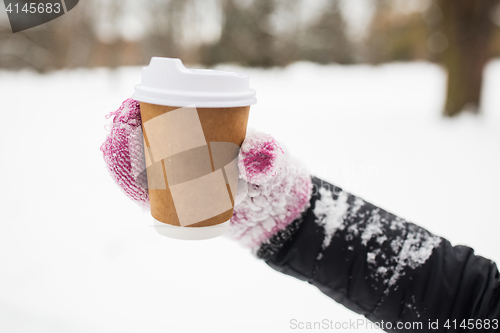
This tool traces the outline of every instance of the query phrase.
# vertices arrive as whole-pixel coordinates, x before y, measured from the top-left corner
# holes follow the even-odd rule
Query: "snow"
[[[319,190],[320,197],[315,203],[314,213],[316,217],[315,222],[323,228],[324,238],[322,245],[322,251],[317,255],[317,260],[322,260],[325,250],[331,243],[336,233],[347,228],[345,235],[345,242],[351,241],[360,234],[361,245],[367,248],[366,259],[368,266],[368,274],[377,281],[381,279],[384,286],[384,293],[388,294],[402,276],[406,267],[414,269],[424,264],[431,255],[433,251],[441,242],[441,238],[428,232],[428,231],[413,224],[409,224],[402,218],[393,216],[388,219],[380,215],[387,216],[387,213],[376,207],[371,206],[371,210],[360,210],[366,204],[361,198],[354,198],[352,206],[348,204],[349,196],[345,191],[340,190],[335,200],[332,191],[321,186]],[[391,237],[390,250],[383,250],[382,245],[389,239],[387,235]],[[369,244],[372,239],[376,241],[377,245]],[[390,278],[384,278],[389,271],[391,274]],[[348,246],[349,251],[354,249]]]
[[[322,244],[322,250],[326,249],[330,244],[333,236],[337,230],[342,230],[345,226],[343,222],[350,205],[347,203],[348,197],[347,193],[341,191],[338,195],[337,199],[333,199],[333,193],[330,191],[322,187],[319,190],[320,198],[316,203],[313,212],[316,217],[316,223],[324,228],[325,237]],[[321,257],[322,253],[320,253]]]
[[[300,162],[283,154],[276,166],[268,170],[276,175],[266,180],[263,176],[258,180],[266,182],[258,184],[247,183],[249,194],[235,209],[231,221],[231,227],[228,233],[229,236],[257,252],[263,243],[267,243],[278,231],[283,230],[299,217],[308,207],[312,191],[312,183],[310,175],[303,168]],[[251,155],[240,151],[240,158],[246,161],[252,159]],[[267,153],[258,151],[263,149],[257,145],[254,150],[256,155],[262,155]],[[247,168],[243,167],[247,172],[247,176],[252,174]],[[249,178],[257,178],[253,175]],[[277,169],[275,173],[273,169]]]
[[[404,274],[403,271],[405,267],[416,268],[423,264],[430,256],[434,248],[435,248],[440,244],[441,240],[439,237],[431,235],[421,230],[416,231],[414,230],[410,230],[404,241],[396,259],[397,261],[396,266],[388,267],[394,272],[387,283],[389,287],[394,286],[399,278]],[[389,261],[394,258],[388,258],[386,262],[390,265]],[[390,289],[386,289],[387,294]]]
[[[290,320],[312,322],[324,320],[347,321],[360,318],[328,298],[309,284],[277,273],[238,244],[224,237],[206,241],[190,242],[171,240],[156,234],[149,213],[131,202],[116,186],[106,170],[99,148],[105,137],[105,116],[132,94],[133,86],[140,81],[140,68],[125,68],[113,71],[103,69],[62,71],[41,75],[30,72],[0,72],[3,123],[0,144],[2,155],[2,189],[0,254],[0,332],[159,332],[290,331]],[[500,228],[497,210],[500,193],[500,94],[500,61],[494,61],[487,67],[482,115],[478,117],[466,114],[452,120],[440,118],[446,77],[442,69],[428,63],[393,64],[376,67],[364,66],[320,66],[307,63],[294,64],[285,69],[240,69],[250,74],[252,86],[258,91],[258,104],[252,107],[249,126],[271,134],[318,176],[438,235],[448,238],[452,243],[474,246],[476,253],[500,262],[500,250],[497,245]],[[390,244],[398,250],[405,244]]]
[[[371,216],[366,227],[361,235],[362,243],[362,244],[366,246],[368,242],[372,237],[380,235],[381,236],[383,235],[382,224],[380,220],[380,216],[378,213],[378,209],[374,210],[376,211],[373,211]]]

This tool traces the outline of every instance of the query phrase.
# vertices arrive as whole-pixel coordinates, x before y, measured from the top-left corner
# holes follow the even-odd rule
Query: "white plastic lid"
[[[158,105],[175,106],[181,107],[193,104],[197,107],[234,107],[251,105],[256,103],[255,90],[250,88],[248,75],[234,72],[202,69],[186,69],[181,60],[176,58],[153,57],[148,66],[143,68],[141,84],[135,86],[135,92],[132,98],[139,101]]]

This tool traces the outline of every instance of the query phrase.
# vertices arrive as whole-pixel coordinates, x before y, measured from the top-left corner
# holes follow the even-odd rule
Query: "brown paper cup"
[[[147,170],[149,196],[152,216],[163,226],[180,229],[184,232],[194,231],[200,234],[201,228],[207,230],[207,234],[193,237],[198,239],[214,237],[221,233],[215,230],[232,217],[238,181],[237,157],[239,149],[245,138],[250,106],[221,108],[172,107],[140,102],[143,127],[145,159]]]

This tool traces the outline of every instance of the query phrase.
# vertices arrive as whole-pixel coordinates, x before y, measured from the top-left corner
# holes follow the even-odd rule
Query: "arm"
[[[271,136],[251,131],[240,149],[239,163],[240,175],[247,183],[247,192],[243,194],[243,199],[235,208],[231,223],[230,236],[251,249],[254,254],[276,270],[313,284],[334,300],[375,322],[420,322],[424,325],[420,331],[429,331],[428,323],[439,320],[439,331],[454,331],[453,326],[447,330],[443,326],[446,321],[456,319],[458,325],[464,320],[489,320],[490,331],[497,331],[500,324],[500,278],[495,262],[473,254],[473,249],[465,246],[452,246],[449,241],[346,192],[340,188],[309,175],[298,163],[285,153]],[[141,159],[142,137],[134,134],[141,124],[139,104],[132,100],[126,100],[120,109],[109,115],[114,116],[112,129],[101,149],[112,176],[128,196],[139,204],[147,206],[150,202],[145,187],[145,174],[134,170],[132,160]],[[475,332],[484,330],[470,329]]]
[[[259,174],[252,163],[246,164],[241,161],[252,161],[252,157],[266,155],[269,150],[259,149],[259,141],[251,133],[242,147],[240,155],[240,171],[244,170],[243,178],[249,181],[249,192],[245,200],[235,207],[231,233],[235,239],[251,248],[256,256],[262,259],[275,270],[308,282],[339,303],[377,323],[422,323],[420,331],[429,331],[429,321],[438,324],[438,331],[454,331],[454,324],[459,330],[462,323],[476,332],[487,326],[496,332],[500,325],[500,277],[495,262],[475,255],[473,249],[465,246],[452,246],[449,241],[346,192],[340,188],[314,177],[310,177],[298,163],[285,155],[275,161],[269,174],[274,172],[275,176],[269,179],[253,178],[253,174]],[[444,326],[449,318],[449,330]],[[266,160],[272,159],[276,154],[271,154]],[[279,215],[284,211],[288,212],[287,216]],[[248,149],[248,144],[255,149]]]
[[[281,272],[309,282],[336,301],[375,322],[422,322],[425,331],[429,322],[439,320],[439,331],[446,331],[443,326],[447,319],[457,319],[457,323],[470,319],[500,319],[500,277],[495,263],[480,256],[476,256],[471,248],[464,246],[453,246],[445,239],[433,235],[423,228],[404,220],[317,178],[313,178],[314,189],[309,208],[303,212],[299,218],[286,228],[291,230],[285,240],[277,234],[261,244],[256,252],[271,267]]]

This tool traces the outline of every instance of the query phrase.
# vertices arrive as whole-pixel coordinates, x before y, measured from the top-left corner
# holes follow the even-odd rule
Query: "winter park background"
[[[134,85],[140,81],[140,65],[114,68],[92,68],[61,69],[40,73],[31,68],[0,70],[3,124],[0,139],[2,186],[0,217],[0,331],[5,332],[256,332],[290,332],[290,320],[307,321],[331,320],[345,322],[362,318],[339,305],[308,284],[276,272],[236,243],[224,237],[198,242],[178,241],[159,236],[153,228],[152,217],[123,194],[108,174],[99,148],[105,137],[106,115],[132,94]],[[446,94],[447,75],[443,66],[428,61],[396,62],[374,66],[369,64],[327,65],[298,61],[283,67],[255,68],[221,64],[213,68],[248,72],[259,103],[251,108],[249,127],[270,133],[284,145],[287,151],[305,163],[312,173],[457,244],[472,246],[478,254],[500,263],[498,202],[500,198],[500,60],[492,59],[484,71],[480,115],[464,112],[453,118],[441,117]],[[345,329],[340,332],[364,332]]]

